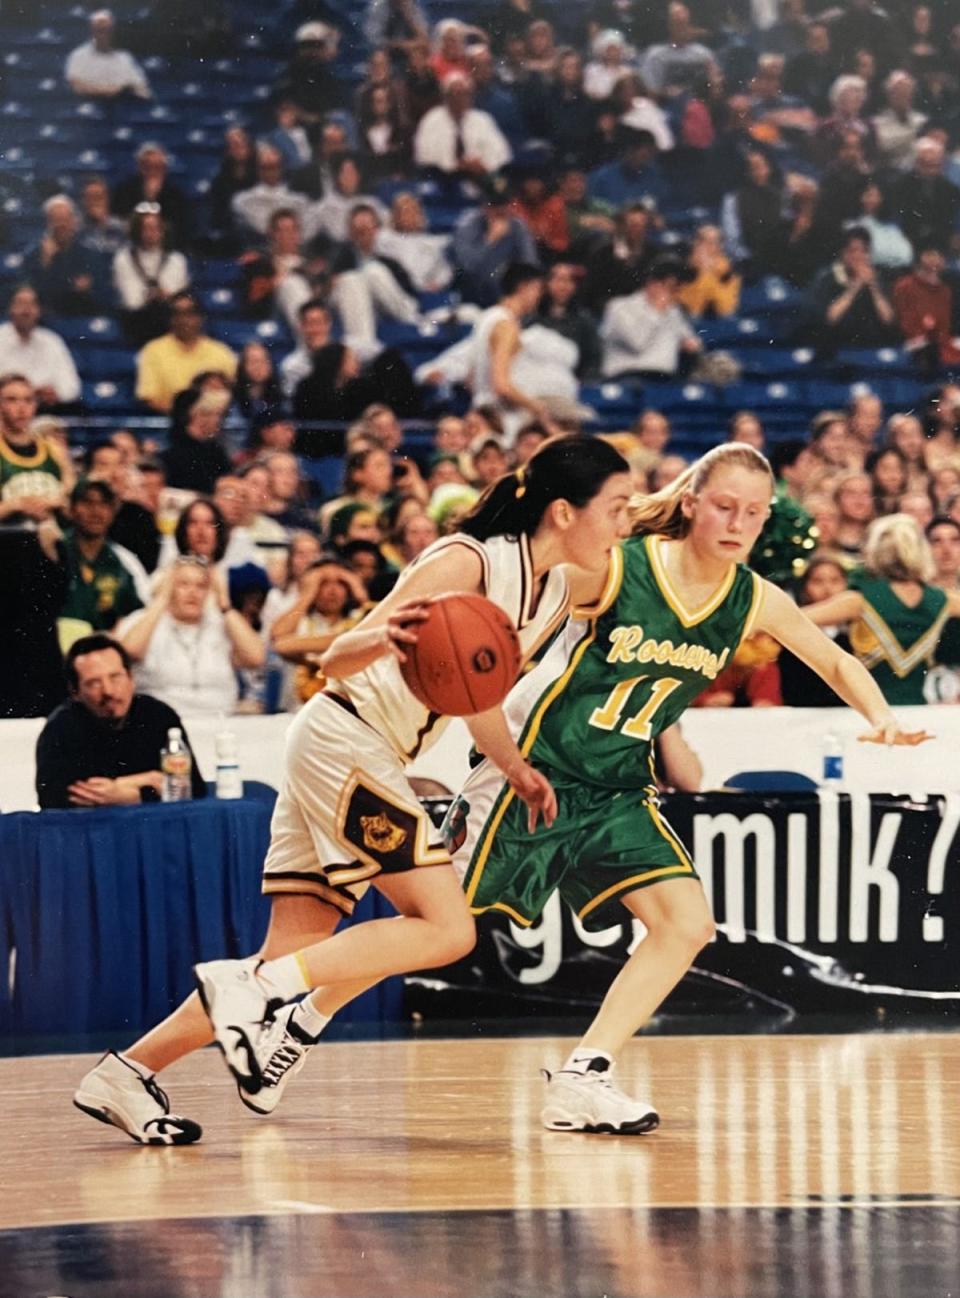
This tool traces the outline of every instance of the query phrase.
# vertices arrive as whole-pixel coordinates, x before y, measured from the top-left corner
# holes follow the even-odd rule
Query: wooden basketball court
[[[163,1075],[175,1108],[204,1124],[204,1141],[183,1149],[141,1148],[72,1108],[71,1091],[93,1057],[70,1055],[0,1060],[5,1115],[0,1144],[0,1295],[7,1298],[393,1298],[533,1298],[801,1296],[805,1298],[934,1298],[960,1291],[960,1035],[886,1033],[841,1036],[651,1037],[636,1040],[620,1065],[623,1085],[655,1100],[664,1122],[651,1137],[620,1138],[550,1133],[539,1127],[540,1066],[557,1067],[570,1042],[530,1038],[322,1044],[273,1118],[258,1118],[241,1105],[218,1053],[208,1049]]]

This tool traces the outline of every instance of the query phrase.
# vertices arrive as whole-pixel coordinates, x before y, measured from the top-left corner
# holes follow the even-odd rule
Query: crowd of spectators
[[[725,433],[771,454],[782,491],[817,546],[797,598],[857,566],[874,519],[903,512],[930,538],[932,584],[955,589],[960,567],[960,393],[949,373],[960,360],[960,30],[949,4],[845,0],[826,10],[802,0],[554,6],[535,0],[501,0],[479,26],[405,0],[370,0],[362,16],[363,65],[347,65],[340,51],[359,39],[330,4],[287,3],[289,61],[249,126],[230,122],[202,201],[178,177],[175,152],[131,127],[132,174],[87,176],[72,189],[47,187],[0,335],[0,522],[12,536],[31,528],[57,598],[39,620],[66,646],[77,635],[108,631],[125,647],[139,685],[182,713],[289,708],[316,688],[313,658],[500,474],[523,462],[547,435],[591,423],[580,385],[617,384],[634,404],[617,439],[632,461],[638,490],[662,487],[684,468],[657,387],[711,361],[701,322],[736,314],[744,291],[774,275],[799,292],[792,336],[822,363],[850,347],[903,347],[932,394],[924,411],[895,409],[867,391],[846,409],[820,411],[803,437],[769,436],[754,411],[738,411]],[[137,361],[130,427],[91,433],[83,406],[84,367],[55,326],[95,316],[114,317]],[[156,96],[143,32],[133,54],[121,47],[111,13],[90,15],[90,40],[69,54],[62,75],[79,99],[107,104],[116,117]],[[252,340],[240,351],[218,339],[216,311],[198,285],[209,258],[233,263],[245,320],[275,323],[283,350]],[[801,702],[769,646],[752,643],[705,704]],[[45,682],[8,672],[5,716],[47,712],[56,693],[48,651]],[[322,446],[344,453],[341,493],[310,471],[315,424],[342,430]],[[186,47],[200,49],[215,28],[181,5]],[[935,678],[938,698],[958,694],[949,670]],[[37,617],[24,586],[21,617],[37,635]],[[144,433],[136,415],[162,416],[166,427]],[[417,337],[416,361],[402,346],[405,328]],[[409,439],[408,418],[432,431]],[[214,5],[226,41],[230,13]]]

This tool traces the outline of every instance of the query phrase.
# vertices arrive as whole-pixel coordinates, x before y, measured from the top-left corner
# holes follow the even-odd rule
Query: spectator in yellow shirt
[[[189,290],[172,295],[170,302],[170,331],[146,344],[139,354],[136,393],[138,398],[160,413],[168,413],[177,394],[188,386],[198,373],[219,370],[232,382],[237,368],[237,357],[231,349],[202,332],[204,319],[198,300]]]
[[[698,317],[710,314],[720,317],[735,314],[739,304],[741,281],[724,249],[720,229],[712,225],[704,225],[698,228],[687,261],[687,267],[690,278],[678,291],[679,302],[691,316]]]

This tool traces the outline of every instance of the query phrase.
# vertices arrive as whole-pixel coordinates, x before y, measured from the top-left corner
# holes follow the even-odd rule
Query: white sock
[[[119,1059],[125,1064],[139,1073],[144,1079],[150,1079],[155,1075],[153,1070],[152,1070],[129,1055],[122,1052],[116,1052]],[[110,1058],[108,1055],[108,1062]]]
[[[271,998],[279,998],[285,1003],[299,995],[312,989],[308,981],[300,952],[276,959],[262,962],[256,970],[256,977]]]
[[[331,1021],[331,1017],[322,1013],[313,1006],[312,998],[307,996],[298,1006],[293,1013],[292,1018],[300,1030],[307,1036],[311,1038],[317,1038]]]
[[[610,1071],[614,1064],[613,1056],[604,1051],[580,1046],[575,1048],[562,1067],[560,1071],[565,1072],[577,1073],[583,1075],[589,1071],[602,1072]],[[606,1066],[602,1068],[590,1067],[597,1060],[603,1061]]]

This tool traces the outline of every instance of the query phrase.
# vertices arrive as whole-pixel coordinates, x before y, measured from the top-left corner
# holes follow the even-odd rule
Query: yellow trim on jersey
[[[340,792],[335,815],[336,835],[342,845],[348,848],[362,861],[373,867],[374,874],[382,870],[382,863],[365,853],[353,842],[345,837],[344,828],[349,805],[356,788],[362,787],[397,810],[414,817],[417,825],[413,856],[415,867],[451,863],[451,858],[445,847],[431,850],[427,841],[432,825],[424,809],[418,805],[414,806],[401,802],[392,791],[385,788],[359,767],[354,767]],[[356,879],[338,878],[337,882],[349,883],[371,876],[368,872]],[[330,872],[325,873],[334,882]]]
[[[471,913],[475,915],[485,914],[489,911],[494,910],[507,914],[512,921],[522,927],[528,928],[532,926],[534,920],[521,915],[503,902],[495,902],[488,906],[484,907],[470,907]]]
[[[619,881],[594,898],[578,912],[578,918],[582,921],[593,911],[612,897],[636,887],[642,887],[664,877],[685,877],[693,872],[693,866],[686,862],[679,862],[675,865],[654,868],[638,875]]]
[[[715,592],[700,609],[692,612],[688,609],[670,579],[660,549],[663,538],[651,535],[646,538],[646,545],[654,577],[664,599],[684,627],[689,629],[701,623],[721,605],[730,593],[736,576],[737,568],[736,564],[731,564],[728,573]]]
[[[694,869],[693,861],[682,842],[666,821],[660,814],[658,804],[653,798],[644,803],[650,814],[656,829],[671,845],[679,854],[690,870]]]
[[[909,675],[924,659],[929,659],[935,651],[944,624],[949,618],[949,603],[946,602],[933,623],[909,648],[905,649],[891,628],[875,607],[865,600],[865,607],[860,620],[875,637],[881,651],[880,655],[865,655],[865,663],[868,656],[873,660],[866,664],[872,667],[879,662],[881,657],[886,659],[890,668],[898,678],[902,679]]]
[[[601,616],[612,604],[618,593],[623,580],[624,566],[622,547],[617,545],[611,551],[606,582],[598,599],[593,605],[579,605],[571,608],[571,617],[580,620],[587,620]]]
[[[10,463],[22,468],[35,468],[49,460],[55,460],[55,457],[51,454],[44,438],[39,436],[36,439],[36,450],[33,456],[20,455],[0,432],[0,458],[6,459]]]

